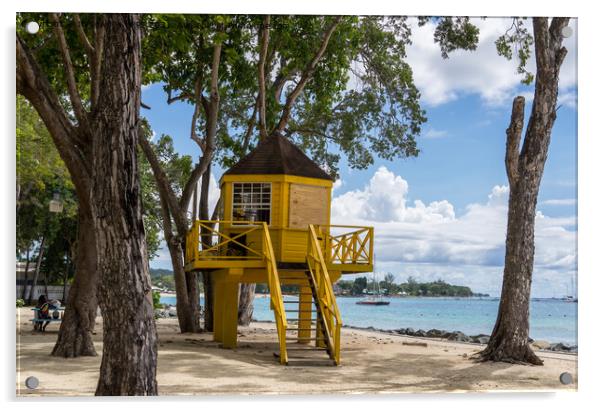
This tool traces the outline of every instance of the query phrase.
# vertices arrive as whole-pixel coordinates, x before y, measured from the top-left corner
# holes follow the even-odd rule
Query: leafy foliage
[[[147,248],[149,259],[156,257],[161,244],[163,224],[163,217],[158,190],[150,164],[139,148],[138,153],[139,174],[141,187],[142,208],[144,221]],[[190,174],[192,163],[191,156],[180,156],[175,152],[172,139],[168,136],[163,135],[156,143],[155,148],[164,165],[164,169],[170,178],[174,191],[179,193],[183,185]],[[152,133],[148,121],[142,120],[140,138],[150,138]]]
[[[420,283],[411,277],[404,283],[398,284],[394,283],[392,277],[386,277],[379,284],[382,293],[386,295],[403,294],[409,296],[437,296],[460,297],[487,296],[477,293],[473,293],[469,287],[463,286],[452,285],[440,280],[424,283]],[[374,293],[373,289],[369,288],[367,277],[358,277],[354,281],[346,280],[341,280],[337,282],[337,286],[341,289],[341,293],[356,296],[360,296],[369,293]]]
[[[160,297],[161,299],[160,292],[156,291],[152,291],[153,307],[154,309],[158,309],[162,308],[162,304],[160,302]]]
[[[404,59],[406,46],[410,41],[411,31],[404,17],[349,17],[343,18],[336,28],[322,57],[292,111],[292,117],[284,132],[319,163],[335,175],[341,155],[345,155],[353,168],[364,168],[373,163],[375,155],[390,160],[400,157],[414,156],[419,153],[416,142],[422,124],[426,119],[419,103],[420,94],[414,84],[411,69]],[[147,17],[144,54],[146,71],[145,82],[161,82],[170,100],[195,104],[200,86],[202,99],[209,95],[212,47],[216,40],[222,42],[219,89],[221,99],[217,147],[217,159],[223,167],[229,167],[259,142],[255,112],[257,89],[258,33],[262,23],[262,16],[240,16],[154,15]],[[266,119],[270,130],[279,120],[285,101],[322,42],[324,30],[333,21],[331,16],[272,16],[266,70],[267,86]],[[197,129],[202,131],[206,120],[200,115]]]
[[[18,195],[17,199],[16,222],[17,257],[21,258],[27,251],[37,248],[38,254],[42,238],[44,237],[46,246],[41,271],[48,279],[50,283],[59,283],[64,280],[65,272],[71,274],[72,256],[76,239],[77,213],[77,201],[73,185],[68,172],[56,149],[48,132],[33,107],[24,98],[17,96],[17,147],[16,151],[17,163],[16,169]],[[54,214],[49,211],[49,203],[55,193],[59,194],[64,210],[60,213]]]
[[[440,17],[436,18],[420,17],[419,22],[420,26],[432,19],[437,23],[434,34],[434,41],[439,44],[441,50],[441,54],[444,59],[449,58],[449,53],[459,49],[475,50],[478,44],[479,34],[479,29],[471,22],[469,17]]]
[[[515,55],[518,60],[517,73],[523,75],[522,83],[529,85],[534,79],[534,75],[526,69],[526,64],[532,53],[531,48],[534,42],[532,34],[528,30],[525,24],[526,18],[513,18],[512,25],[504,34],[497,39],[495,43],[498,54],[509,60]]]
[[[20,195],[17,199],[18,205],[35,199],[27,197],[31,190],[47,190],[47,185],[59,180],[64,181],[66,189],[73,189],[68,172],[64,164],[55,148],[52,140],[46,128],[34,109],[22,96],[17,96],[16,102],[17,112],[16,145],[16,167],[17,185]]]

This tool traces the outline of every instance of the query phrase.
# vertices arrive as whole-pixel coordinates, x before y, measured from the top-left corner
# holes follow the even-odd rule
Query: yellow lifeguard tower
[[[282,364],[288,364],[291,350],[324,350],[335,365],[340,363],[340,331],[342,324],[332,285],[344,273],[370,272],[373,268],[373,227],[330,225],[332,178],[285,137],[271,136],[223,175],[220,181],[221,195],[221,210],[219,220],[211,221],[195,220],[186,238],[186,271],[210,270],[214,289],[214,339],[230,349],[237,346],[237,329],[238,294],[240,283],[267,283],[270,291],[270,306],[274,312],[279,344],[279,359]],[[281,285],[297,285],[299,299],[283,298]]]

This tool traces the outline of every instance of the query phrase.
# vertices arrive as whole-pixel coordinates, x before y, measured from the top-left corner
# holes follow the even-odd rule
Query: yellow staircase
[[[333,282],[343,274],[371,271],[373,266],[373,228],[367,227],[332,225],[308,225],[306,233],[306,248],[300,243],[302,257],[293,261],[281,260],[272,241],[272,233],[276,239],[279,231],[269,228],[265,222],[237,221],[200,221],[196,220],[186,237],[186,271],[205,270],[211,272],[216,292],[214,300],[214,340],[222,342],[225,347],[236,347],[237,323],[236,310],[238,283],[256,283],[267,282],[270,294],[270,307],[274,313],[280,351],[275,353],[281,364],[340,364],[341,327],[342,323],[333,288]],[[285,285],[288,295],[282,294]]]
[[[268,283],[271,297],[271,306],[274,311],[275,319],[277,325],[280,348],[280,352],[276,355],[282,364],[322,364],[327,363],[336,365],[340,364],[340,331],[342,324],[336,300],[324,258],[319,237],[314,226],[310,224],[310,232],[307,251],[307,269],[302,275],[297,271],[283,270],[279,272],[273,259],[268,259],[268,273],[269,279]],[[293,285],[297,288],[297,292],[289,296],[297,296],[297,300],[293,298],[284,299],[281,287],[285,285]],[[293,322],[287,322],[286,313],[296,313],[297,320]],[[269,233],[266,228],[265,235],[267,241],[266,245],[270,246]],[[273,256],[273,251],[268,251],[268,257]],[[282,308],[283,304],[292,308]],[[324,357],[323,352],[328,355]]]

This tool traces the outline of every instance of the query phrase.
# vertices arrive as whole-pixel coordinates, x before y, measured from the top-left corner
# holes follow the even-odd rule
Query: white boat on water
[[[369,294],[369,295],[361,300],[356,302],[356,304],[361,305],[371,305],[376,306],[389,305],[390,301],[383,298],[381,294],[380,287],[379,283],[376,280],[376,274],[374,274],[373,279],[373,287],[376,295]]]

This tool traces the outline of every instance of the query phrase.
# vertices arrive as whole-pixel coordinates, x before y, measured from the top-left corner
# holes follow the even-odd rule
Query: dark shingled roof
[[[294,175],[319,179],[334,180],[314,162],[304,154],[304,152],[286,138],[278,135],[274,135],[269,137],[258,145],[255,149],[224,173],[224,175],[246,175],[251,174],[255,175],[266,174],[272,175],[277,174]]]

